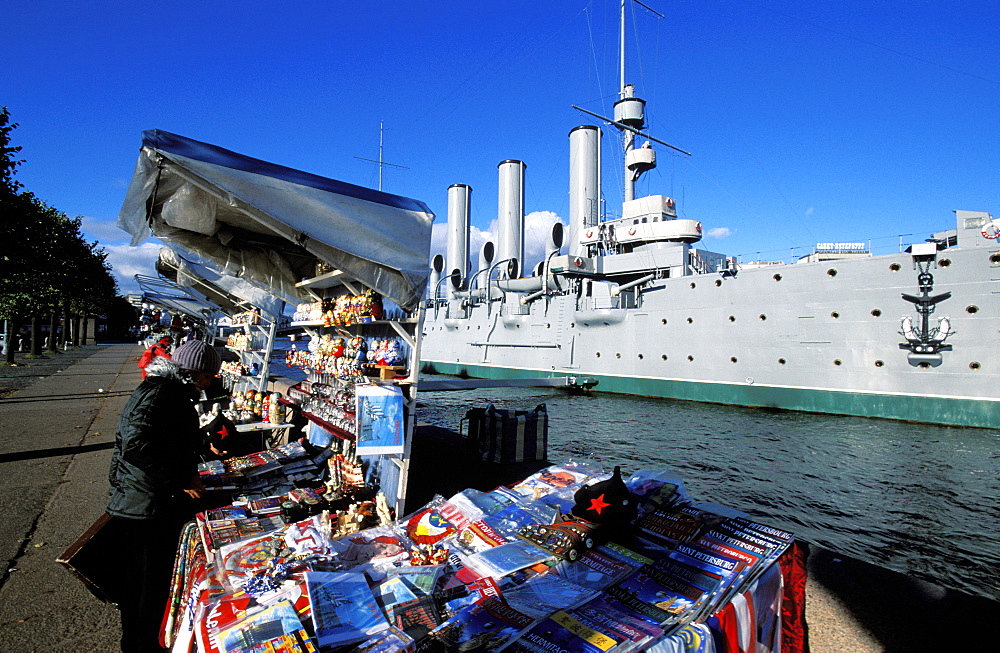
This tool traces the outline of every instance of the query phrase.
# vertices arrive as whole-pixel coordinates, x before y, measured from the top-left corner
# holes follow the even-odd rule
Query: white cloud
[[[732,235],[732,230],[727,227],[716,227],[708,230],[705,234],[706,237],[720,239],[725,238]]]
[[[108,255],[107,260],[113,268],[112,272],[117,282],[121,294],[138,293],[140,289],[134,279],[135,274],[147,276],[156,276],[155,265],[162,245],[157,241],[148,241],[134,248],[127,244],[118,244],[112,245],[102,244]]]
[[[815,211],[815,207],[809,207],[805,212],[806,217],[807,216],[811,216],[813,215]]]
[[[103,245],[122,243],[127,243],[130,238],[129,234],[116,226],[116,219],[104,220],[87,216],[81,216],[82,220],[81,228],[87,240],[96,240]]]

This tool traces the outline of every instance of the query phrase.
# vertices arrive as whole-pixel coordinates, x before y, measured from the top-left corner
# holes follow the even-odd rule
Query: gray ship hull
[[[613,297],[600,275],[564,277],[560,289],[522,304],[525,293],[505,292],[499,298],[462,305],[433,300],[425,314],[421,358],[422,370],[484,378],[587,376],[599,381],[595,390],[696,401],[1000,429],[1000,354],[997,347],[1000,330],[1000,245],[982,235],[982,220],[964,220],[960,211],[955,246],[939,251],[932,267],[934,295],[951,295],[935,305],[934,317],[950,319],[949,345],[932,365],[902,349],[901,317],[916,316],[913,303],[902,296],[918,294],[914,257],[905,253],[659,278]]]

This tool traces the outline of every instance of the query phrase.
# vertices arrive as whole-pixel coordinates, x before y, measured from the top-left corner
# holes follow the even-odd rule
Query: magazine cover
[[[219,650],[228,653],[244,653],[254,650],[265,650],[269,643],[273,646],[275,642],[287,645],[290,641],[299,644],[298,648],[285,648],[292,651],[308,651],[312,644],[292,606],[289,602],[282,601],[272,606],[251,614],[220,632],[218,638]]]
[[[503,649],[507,644],[533,625],[535,620],[513,609],[498,599],[490,598],[469,606],[431,631],[429,636],[432,641],[428,643],[428,650],[477,652],[498,651]]]
[[[389,625],[373,595],[363,574],[351,572],[306,572],[305,576],[308,596],[310,600],[316,639],[321,648],[340,646],[364,641],[373,635],[387,629]]]
[[[404,445],[403,428],[404,422],[402,390],[394,386],[358,385],[356,389],[357,414],[358,418],[357,455],[389,454],[404,454]]]
[[[561,561],[554,567],[554,573],[578,585],[600,590],[623,580],[633,572],[635,568],[595,550],[589,550],[575,562]]]

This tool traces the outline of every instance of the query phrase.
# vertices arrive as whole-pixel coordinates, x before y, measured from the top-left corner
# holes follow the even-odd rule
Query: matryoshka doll
[[[371,320],[382,320],[384,314],[382,302],[382,297],[373,290],[369,288],[366,292],[367,304],[367,311],[370,316]]]
[[[355,336],[352,340],[352,347],[354,351],[353,370],[355,376],[362,376],[364,371],[364,366],[367,359],[367,344],[365,340],[362,336]]]
[[[401,348],[398,342],[394,339],[388,339],[386,342],[385,354],[384,355],[385,365],[392,366],[398,366],[404,364],[403,356]]]

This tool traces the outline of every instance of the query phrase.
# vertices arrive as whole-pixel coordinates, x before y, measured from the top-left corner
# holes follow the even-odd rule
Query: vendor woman
[[[197,473],[197,452],[201,444],[198,417],[194,403],[219,371],[222,362],[218,352],[204,341],[193,340],[177,348],[171,360],[157,356],[146,367],[147,376],[131,395],[120,418],[109,474],[110,489],[108,507],[114,550],[108,552],[120,572],[121,585],[116,592],[122,620],[122,651],[160,651],[159,629],[167,600],[175,551],[183,524],[194,516],[194,500],[202,497],[204,490]]]

